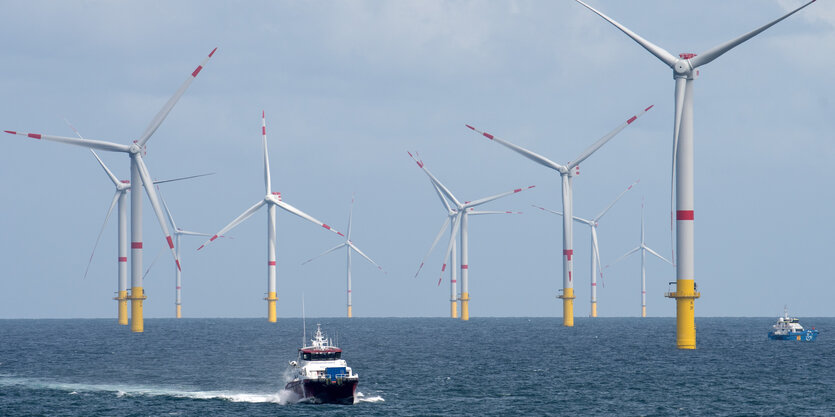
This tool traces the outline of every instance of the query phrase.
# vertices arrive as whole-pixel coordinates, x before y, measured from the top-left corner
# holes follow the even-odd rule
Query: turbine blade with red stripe
[[[85,270],[83,278],[86,278],[94,255],[98,244],[100,239],[107,224],[111,213],[119,198],[121,191],[117,190],[114,196],[107,212],[102,226],[97,236],[92,252]]]
[[[247,219],[251,216],[262,206],[266,204],[266,200],[261,200],[253,205],[211,237],[211,238],[202,244],[197,250],[201,249],[215,240],[220,236],[224,235],[229,231]]]
[[[4,132],[11,134],[29,137],[35,139],[52,141],[75,145],[89,148],[115,152],[129,152],[130,146],[121,144],[96,140],[75,138],[32,133],[20,132],[7,130]]]
[[[318,225],[332,232],[344,237],[344,234],[343,234],[330,226],[320,221],[296,208],[278,199],[273,196],[270,201],[274,204],[288,212],[289,212],[309,221]]]
[[[628,119],[613,130],[599,139],[585,150],[576,158],[568,164],[567,169],[570,170],[577,166],[620,132],[655,106],[651,105],[642,111]]]
[[[170,234],[165,217],[159,203],[159,199],[147,168],[139,153],[132,156],[136,161],[139,173],[143,182],[143,187],[145,190],[150,202],[167,242],[178,269],[182,269],[174,247],[173,241]],[[133,192],[141,192],[138,190],[133,190]]]
[[[381,266],[374,261],[358,248],[354,243],[349,240],[346,242],[349,247],[354,250],[363,257],[370,262],[375,266],[381,271],[385,272]]]
[[[470,125],[465,125],[470,129],[493,141],[501,144],[529,159],[539,164],[555,170],[561,173],[567,169],[566,167],[551,160],[543,156],[514,144],[500,138],[489,133],[480,130]]]
[[[148,125],[145,131],[140,138],[136,141],[137,145],[141,147],[145,145],[150,138],[165,119],[170,112],[198,74],[207,63],[217,49],[216,47],[187,78],[186,80],[174,94],[165,104]]]
[[[444,222],[439,232],[435,238],[430,248],[421,261],[420,265],[414,277],[416,278],[424,265],[426,260],[432,252],[442,236],[450,222],[450,217],[447,217]]]
[[[347,245],[347,242],[343,242],[336,246],[327,250],[326,251],[307,260],[301,263],[303,264],[300,265],[304,265],[327,254],[337,250]]]
[[[479,199],[467,203],[462,206],[466,209],[484,204],[506,196],[521,192],[536,187],[532,185],[527,187],[519,188],[492,196]]]

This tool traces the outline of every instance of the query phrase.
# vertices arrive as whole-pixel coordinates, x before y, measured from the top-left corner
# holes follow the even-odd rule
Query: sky
[[[264,196],[260,112],[266,113],[273,188],[288,203],[342,231],[346,230],[351,198],[355,194],[352,241],[387,271],[383,273],[355,255],[353,265],[354,317],[448,317],[449,278],[437,285],[443,254],[437,248],[417,278],[414,273],[446,216],[427,178],[406,153],[417,151],[430,171],[461,200],[471,200],[534,184],[536,188],[484,205],[483,209],[523,211],[521,215],[473,217],[470,222],[470,315],[561,317],[561,219],[530,206],[561,207],[559,175],[467,130],[468,123],[559,162],[566,162],[631,116],[653,103],[655,107],[580,165],[574,184],[574,214],[593,217],[633,181],[641,180],[599,223],[601,262],[607,265],[639,243],[642,198],[646,204],[647,244],[666,257],[670,255],[670,178],[674,103],[672,71],[608,23],[572,1],[171,2],[42,1],[2,2],[6,21],[0,28],[0,90],[5,98],[0,113],[1,129],[73,137],[65,118],[86,137],[128,144],[140,135],[154,115],[207,54],[217,46],[217,52],[148,143],[145,161],[154,179],[213,172],[213,176],[163,185],[161,191],[181,228],[213,234]],[[835,2],[819,1],[702,68],[695,84],[695,243],[696,279],[703,297],[696,302],[696,316],[776,316],[787,306],[797,316],[833,316],[831,259],[835,226],[825,215],[835,204],[833,162],[835,158],[835,87],[829,74],[835,63]],[[114,318],[117,264],[115,215],[107,225],[86,279],[83,274],[114,190],[88,149],[5,134],[0,140],[0,318]],[[184,317],[266,317],[266,210],[262,210],[223,238],[197,253],[202,238],[182,238]],[[590,4],[671,53],[699,53],[771,21],[800,4],[797,0],[681,2],[589,0]],[[308,317],[345,316],[345,253],[339,251],[302,266],[302,262],[342,242],[339,237],[280,209],[277,217],[279,317],[300,317],[303,297]],[[144,197],[145,287],[145,317],[174,316],[174,263],[149,204]],[[597,310],[602,317],[640,317],[640,257],[635,255],[604,270]],[[647,257],[648,316],[674,316],[674,302],[662,296],[676,276],[673,267]],[[589,316],[589,231],[584,225],[575,225],[575,316]],[[119,178],[129,177],[129,161],[125,154],[100,153]]]

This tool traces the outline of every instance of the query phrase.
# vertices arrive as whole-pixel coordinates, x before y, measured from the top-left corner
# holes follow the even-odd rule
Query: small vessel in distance
[[[789,317],[787,308],[784,308],[784,317],[779,317],[777,322],[768,334],[769,339],[778,340],[815,341],[819,333],[814,327],[806,330],[800,324],[798,319]]]
[[[296,394],[300,400],[320,403],[353,404],[358,382],[358,377],[341,357],[342,350],[332,344],[331,340],[324,337],[319,324],[317,324],[317,330],[310,346],[304,346],[298,350],[299,354],[298,361],[291,361],[290,365],[296,368],[294,379],[287,384],[285,389]]]

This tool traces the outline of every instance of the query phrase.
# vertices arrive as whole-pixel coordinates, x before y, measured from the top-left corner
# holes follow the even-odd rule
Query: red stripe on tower
[[[573,250],[563,250],[563,254],[567,256],[567,260],[569,260],[570,261],[573,254]]]
[[[118,262],[127,262],[127,257],[118,257]]]
[[[268,264],[270,266],[274,266],[276,265],[276,261],[269,261]]]
[[[597,283],[592,283],[591,286],[597,286]]]
[[[131,244],[131,248],[134,249],[142,249],[143,247],[143,246],[142,242],[132,242]]]
[[[462,266],[461,264],[461,269],[468,269],[468,265],[464,264]]]
[[[676,219],[679,220],[688,220],[693,221],[694,219],[694,211],[692,210],[678,210],[676,213]]]

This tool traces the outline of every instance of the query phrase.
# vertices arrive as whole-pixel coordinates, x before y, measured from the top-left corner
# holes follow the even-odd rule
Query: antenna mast
[[[305,317],[304,296],[304,292],[302,295],[302,308],[303,328],[303,340],[302,347],[304,347],[307,339],[306,338],[306,332]]]

